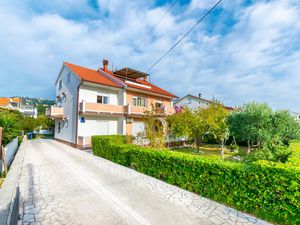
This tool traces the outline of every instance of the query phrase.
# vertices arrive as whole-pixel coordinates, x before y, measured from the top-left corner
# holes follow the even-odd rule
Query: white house
[[[153,104],[160,110],[162,115],[170,114],[174,112],[172,101],[176,96],[148,82],[148,74],[128,68],[127,67],[117,71],[110,71],[108,68],[108,61],[103,59],[103,68],[95,70],[64,62],[56,81],[56,105],[47,110],[47,115],[55,120],[55,139],[60,140],[78,147],[87,147],[91,146],[91,135],[104,135],[123,134],[136,135],[144,130],[144,125],[142,119],[143,114],[145,110],[149,110]]]
[[[187,95],[175,101],[174,104],[175,105],[179,107],[187,107],[191,109],[196,109],[200,107],[205,107],[212,103],[213,103],[213,101],[202,98],[200,93],[198,97],[190,94]],[[226,106],[224,107],[229,110],[233,110],[234,108]]]

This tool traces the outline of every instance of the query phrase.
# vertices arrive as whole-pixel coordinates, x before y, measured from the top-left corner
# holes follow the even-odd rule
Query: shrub
[[[255,215],[263,219],[282,224],[300,224],[300,169],[292,166],[287,166],[283,164],[264,161],[244,164],[225,161],[213,158],[195,156],[163,150],[164,151],[158,151],[152,148],[146,148],[125,144],[123,136],[116,137],[100,136],[95,136],[92,138],[93,146],[93,154],[100,156],[125,166],[129,166],[141,172],[165,181],[201,195],[231,206],[235,208]]]
[[[260,149],[258,149],[246,158],[246,160],[252,161],[263,160],[267,160],[276,162],[280,162],[285,163],[292,152],[291,148],[282,144],[268,143],[265,145]]]

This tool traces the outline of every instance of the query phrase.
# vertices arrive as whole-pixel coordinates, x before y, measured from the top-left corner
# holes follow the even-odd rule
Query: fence
[[[16,138],[14,139],[3,148],[3,151],[5,151],[5,155],[6,165],[8,168],[12,162],[13,159],[18,149],[18,138]],[[0,168],[3,168],[2,163],[2,159],[0,162]],[[2,171],[1,169],[0,173]]]

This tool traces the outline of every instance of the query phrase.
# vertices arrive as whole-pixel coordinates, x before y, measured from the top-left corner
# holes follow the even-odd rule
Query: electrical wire
[[[181,42],[187,35],[191,33],[196,26],[200,23],[215,9],[222,1],[223,0],[219,0],[215,5],[200,18],[192,28],[188,30],[189,31],[185,33],[171,48],[159,58],[156,62],[151,65],[147,71],[149,71],[154,67],[164,58]]]
[[[176,4],[178,0],[175,0],[170,6],[164,14],[157,22],[149,31],[144,37],[140,43],[133,49],[136,50],[137,50],[145,41],[155,29],[166,16]]]

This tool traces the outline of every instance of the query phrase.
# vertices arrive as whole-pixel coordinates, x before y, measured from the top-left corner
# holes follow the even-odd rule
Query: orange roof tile
[[[134,82],[144,85],[152,87],[149,89],[145,87],[135,85],[133,84],[127,83],[126,82],[127,86],[134,88],[143,90],[148,91],[159,94],[165,95],[173,98],[177,98],[177,96],[153,84],[143,80],[138,79],[134,79]]]
[[[124,82],[124,79],[121,78],[116,76],[110,71],[105,71],[101,68],[101,72],[106,74],[107,76],[102,75],[101,73],[95,70],[79,66],[66,62],[64,64],[69,67],[72,71],[84,81],[87,81],[111,86],[116,87],[122,87],[127,85],[129,87],[138,89],[146,91],[164,95],[169,97],[176,98],[177,96],[144,80],[138,79],[129,79],[132,81],[139,84],[148,86],[152,87],[150,89],[145,87],[140,86]],[[112,78],[111,79],[107,78],[108,77]]]
[[[4,106],[9,104],[10,102],[10,98],[0,98],[0,105]]]
[[[81,80],[86,81],[92,82],[115,87],[120,87],[120,85],[118,85],[114,82],[102,75],[98,72],[98,71],[83,67],[66,62],[64,64],[72,70]]]
[[[12,102],[17,103],[21,102],[21,99],[19,98],[12,98]]]

